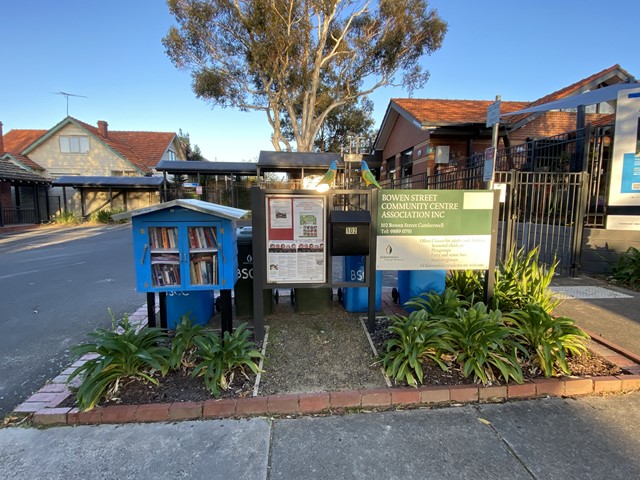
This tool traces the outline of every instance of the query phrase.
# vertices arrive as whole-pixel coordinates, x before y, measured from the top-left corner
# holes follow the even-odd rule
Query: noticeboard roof
[[[74,187],[88,187],[97,188],[110,187],[127,189],[136,188],[158,188],[164,181],[163,177],[157,176],[140,177],[140,176],[123,177],[105,176],[62,176],[52,181],[52,186],[57,187],[65,186]]]
[[[130,218],[176,207],[180,207],[203,213],[217,216],[232,220],[237,220],[245,216],[249,211],[240,209],[202,201],[193,199],[178,199],[167,202],[120,214],[114,215],[113,218],[119,220]]]
[[[156,165],[156,170],[171,173],[192,173],[215,174],[221,175],[228,174],[252,176],[256,175],[256,162],[222,162],[200,161],[176,161],[162,160]]]

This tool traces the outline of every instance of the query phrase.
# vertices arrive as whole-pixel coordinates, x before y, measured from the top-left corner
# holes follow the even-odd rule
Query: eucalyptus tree
[[[192,87],[197,97],[211,102],[214,106],[231,107],[247,111],[264,111],[272,130],[272,144],[275,150],[292,150],[293,142],[298,151],[311,151],[324,123],[333,111],[345,105],[351,105],[377,89],[389,85],[402,85],[409,92],[424,85],[430,75],[423,65],[424,58],[440,48],[448,26],[424,0],[168,0],[169,9],[177,22],[162,40],[168,56],[177,67],[190,70],[192,74]],[[285,134],[285,127],[290,129],[291,136]]]

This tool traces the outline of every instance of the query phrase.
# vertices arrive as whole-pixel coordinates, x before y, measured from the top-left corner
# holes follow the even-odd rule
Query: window
[[[173,150],[169,150],[168,153],[168,158],[171,162],[172,161],[176,160],[176,156],[174,151]]]
[[[117,170],[111,170],[110,175],[110,176],[115,177],[126,177],[137,176],[135,172],[131,171]]]
[[[61,153],[89,153],[89,140],[88,136],[59,136],[60,148]]]

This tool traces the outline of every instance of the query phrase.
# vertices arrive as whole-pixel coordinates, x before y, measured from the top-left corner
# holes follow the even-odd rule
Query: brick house
[[[397,179],[421,173],[432,175],[437,173],[439,166],[461,161],[475,154],[482,154],[491,144],[492,129],[486,127],[487,110],[493,100],[459,100],[398,98],[390,101],[374,144],[374,149],[381,157],[380,179],[392,178]],[[498,148],[516,146],[534,138],[542,138],[576,130],[577,114],[574,109],[565,111],[553,111],[518,115],[505,118],[500,125]],[[501,101],[501,113],[514,112],[614,84],[633,81],[634,77],[618,65],[615,65],[532,102],[522,101]],[[614,111],[613,106],[607,103],[586,107],[586,123],[596,122],[604,118],[610,118]]]

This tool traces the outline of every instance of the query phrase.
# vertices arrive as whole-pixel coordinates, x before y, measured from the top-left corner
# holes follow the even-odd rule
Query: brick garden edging
[[[262,396],[234,399],[213,399],[200,402],[181,402],[139,405],[116,405],[96,408],[87,412],[81,412],[76,408],[60,408],[60,404],[72,394],[66,383],[69,376],[89,355],[77,361],[15,409],[14,414],[30,416],[34,425],[41,426],[64,425],[86,425],[108,423],[131,423],[266,416],[325,414],[340,414],[348,410],[369,409],[383,410],[397,408],[436,407],[469,403],[485,403],[548,397],[567,397],[611,393],[618,393],[640,390],[640,359],[596,335],[591,334],[593,341],[589,348],[630,373],[612,376],[592,377],[566,377],[546,379],[538,379],[521,384],[492,386],[472,385],[405,387]],[[130,316],[132,322],[146,323],[146,306]],[[80,379],[76,378],[73,383],[78,387]]]
[[[183,420],[213,419],[271,415],[298,415],[343,413],[348,409],[388,409],[400,407],[428,407],[467,403],[482,403],[549,397],[577,396],[595,394],[627,392],[640,389],[640,374],[585,378],[541,379],[526,383],[502,386],[491,386],[463,385],[447,387],[410,387],[278,395],[232,399],[208,400],[200,402],[182,402],[142,405],[119,405],[95,408],[87,412],[81,412],[76,408],[58,408],[52,404],[33,412],[33,424],[41,426],[60,425],[83,425],[109,423],[160,422]]]

